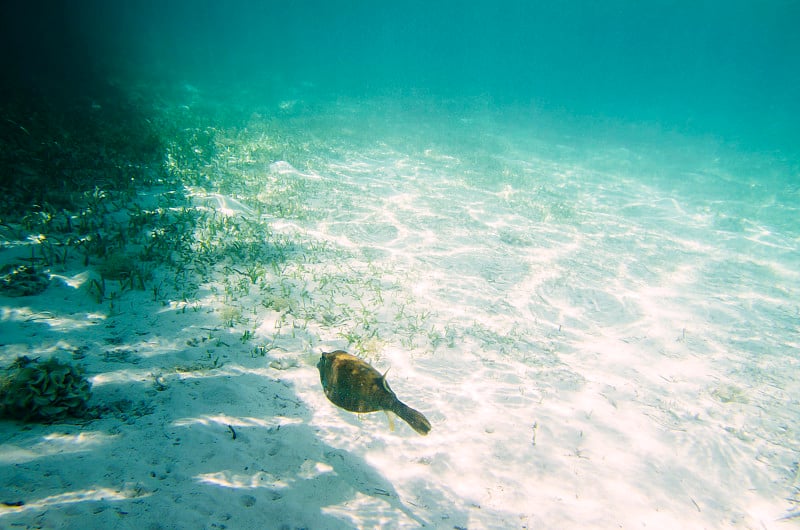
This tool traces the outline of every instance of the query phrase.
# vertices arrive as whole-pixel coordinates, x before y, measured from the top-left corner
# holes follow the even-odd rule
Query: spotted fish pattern
[[[431,424],[423,414],[401,402],[389,386],[385,376],[364,361],[341,350],[323,353],[317,365],[324,393],[332,403],[346,410],[359,413],[373,412],[383,410],[393,412],[407,423],[419,434],[426,435],[431,429]]]

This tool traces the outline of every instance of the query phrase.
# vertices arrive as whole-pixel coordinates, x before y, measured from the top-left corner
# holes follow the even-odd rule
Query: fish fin
[[[411,426],[415,431],[422,435],[427,435],[431,429],[431,425],[427,418],[423,414],[399,401],[397,401],[392,411]]]
[[[387,383],[386,376],[388,373],[389,369],[387,369],[381,377],[381,382],[384,389],[389,392],[392,392],[390,388]]]
[[[391,412],[387,410],[384,410],[385,413],[387,417],[389,424],[390,432],[394,432],[395,428],[394,424],[394,420]]]

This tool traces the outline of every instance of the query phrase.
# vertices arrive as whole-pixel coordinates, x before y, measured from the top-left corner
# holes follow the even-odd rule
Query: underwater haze
[[[0,10],[0,425],[0,528],[621,528],[791,528],[800,518],[800,34],[800,1],[421,2],[85,1],[4,2]],[[320,355],[340,349],[355,355],[384,375],[371,392],[395,392],[414,428],[387,412],[352,413],[375,408],[361,387],[358,400],[342,398]]]
[[[37,2],[5,7],[6,62],[41,84],[61,86],[66,79],[85,90],[111,72],[140,72],[145,75],[184,80],[197,85],[245,86],[260,82],[289,89],[310,82],[317,90],[305,97],[328,98],[343,94],[361,97],[408,91],[452,98],[486,97],[500,105],[532,105],[545,111],[615,120],[657,122],[660,126],[695,134],[708,134],[762,149],[797,145],[800,77],[800,38],[794,29],[800,17],[800,3],[789,1],[680,2],[662,1],[642,3],[621,0],[609,2],[421,2],[378,3],[352,1],[250,2]]]

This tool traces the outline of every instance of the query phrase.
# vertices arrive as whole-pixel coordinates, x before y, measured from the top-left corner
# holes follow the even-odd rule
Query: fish
[[[419,434],[426,435],[431,431],[431,424],[422,413],[408,406],[399,400],[386,381],[386,373],[382,374],[366,362],[342,350],[338,350],[331,352],[323,353],[317,365],[319,370],[321,383],[326,396],[333,404],[351,412],[362,413],[381,411],[393,412],[407,423]]]

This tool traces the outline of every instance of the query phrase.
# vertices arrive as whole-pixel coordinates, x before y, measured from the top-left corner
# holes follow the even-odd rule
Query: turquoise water
[[[171,2],[167,5],[142,0],[118,5],[100,2],[30,4],[6,7],[4,39],[15,53],[4,56],[5,69],[12,75],[86,92],[118,72],[228,87],[266,81],[258,87],[264,97],[310,83],[316,87],[310,97],[369,96],[396,92],[432,94],[458,98],[484,96],[501,107],[511,103],[597,119],[655,122],[666,129],[712,135],[760,149],[790,148],[797,143],[798,88],[800,41],[794,29],[800,8],[795,1],[746,2],[651,2],[640,6],[627,1],[597,3],[580,1],[558,2],[408,2],[376,5],[357,1],[314,2]]]
[[[3,34],[19,53],[6,57],[4,147],[4,175],[42,179],[73,202],[19,203],[3,226],[3,265],[29,256],[54,282],[38,298],[3,298],[2,365],[33,351],[53,352],[86,363],[103,416],[84,425],[0,426],[3,499],[26,502],[0,510],[8,524],[79,527],[91,522],[162,525],[168,512],[178,527],[290,527],[575,528],[623,526],[777,528],[798,517],[798,347],[800,343],[800,161],[797,156],[800,7],[795,2],[737,3],[462,3],[375,5],[360,2],[111,4],[102,2],[45,11],[30,6]],[[422,439],[401,424],[391,433],[383,416],[346,414],[325,401],[314,366],[320,352],[346,348],[388,372],[394,391],[431,420],[432,434]],[[4,191],[26,187],[6,178]],[[48,36],[31,40],[33,26]]]

